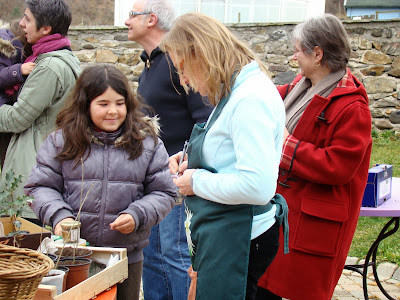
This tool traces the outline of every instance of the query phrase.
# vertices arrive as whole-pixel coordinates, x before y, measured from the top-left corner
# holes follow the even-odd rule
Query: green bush
[[[4,183],[4,189],[0,193],[0,216],[4,215],[6,216],[10,216],[14,227],[14,231],[19,230],[16,227],[16,218],[20,216],[24,207],[28,205],[28,201],[32,198],[25,196],[14,197],[13,193],[22,181],[22,175],[16,176],[15,175],[12,169],[6,173]]]

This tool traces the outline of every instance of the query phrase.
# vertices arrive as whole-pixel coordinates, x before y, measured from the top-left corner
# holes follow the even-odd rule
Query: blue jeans
[[[191,264],[187,243],[184,222],[186,218],[185,209],[185,204],[180,205],[176,205],[161,223],[152,227],[150,238],[150,244],[144,249],[143,280],[144,299],[149,300],[186,300],[188,293],[190,282],[190,278],[188,275],[187,270]]]

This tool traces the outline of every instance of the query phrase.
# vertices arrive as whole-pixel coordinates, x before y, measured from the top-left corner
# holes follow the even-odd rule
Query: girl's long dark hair
[[[93,124],[91,120],[89,108],[92,100],[105,92],[109,86],[110,87],[125,98],[127,113],[126,118],[122,126],[121,140],[117,146],[124,148],[129,154],[129,159],[134,159],[140,156],[143,150],[143,141],[145,137],[144,131],[151,135],[156,143],[157,139],[157,135],[155,127],[149,121],[145,121],[144,108],[144,104],[134,95],[124,74],[118,69],[111,65],[101,65],[97,64],[86,67],[76,82],[76,84],[68,99],[65,107],[58,115],[56,121],[57,129],[62,129],[65,142],[63,149],[56,157],[62,161],[73,160],[78,164],[81,159],[85,160],[90,155],[91,145],[89,134],[87,129]],[[86,157],[84,156],[87,149],[89,150]]]

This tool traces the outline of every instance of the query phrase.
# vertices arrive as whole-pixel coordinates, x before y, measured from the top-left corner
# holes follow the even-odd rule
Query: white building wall
[[[178,16],[188,12],[195,11],[201,12],[214,17],[225,23],[254,23],[277,22],[301,22],[312,16],[323,14],[325,10],[325,0],[169,0],[175,8],[176,15]],[[126,20],[135,0],[115,0],[115,4],[114,25],[123,27],[125,19]]]

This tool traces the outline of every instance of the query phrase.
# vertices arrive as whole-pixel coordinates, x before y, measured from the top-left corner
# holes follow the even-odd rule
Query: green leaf
[[[14,173],[14,171],[13,170],[9,170],[6,174],[5,178],[7,183],[8,182],[9,182],[15,178]]]
[[[13,197],[13,193],[18,187],[21,182],[22,184],[22,175],[16,176],[13,170],[11,170],[6,173],[5,180],[5,187],[3,191],[0,191],[0,214],[6,214],[10,216],[15,215],[17,217],[21,215],[23,207],[27,206],[29,200],[33,198],[25,196],[20,196],[15,199]]]
[[[1,191],[0,194],[0,202],[4,199],[5,199],[9,197],[9,193],[8,193],[5,191]]]
[[[14,207],[10,207],[8,210],[8,215],[10,216],[17,215],[17,210],[14,209]]]

